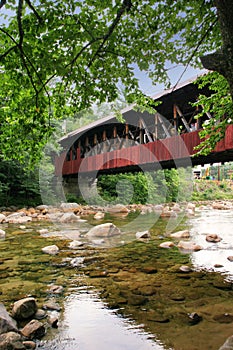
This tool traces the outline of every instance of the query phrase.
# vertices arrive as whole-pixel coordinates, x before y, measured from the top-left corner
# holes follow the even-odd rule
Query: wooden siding
[[[66,152],[65,152],[55,159],[56,175],[68,175],[80,173],[95,172],[102,170],[118,169],[125,168],[137,165],[152,164],[156,163],[183,159],[189,157],[195,153],[194,148],[196,146],[201,142],[197,131],[192,132],[148,143],[100,154],[84,158],[80,158],[80,150],[77,148],[77,159],[66,161]],[[229,125],[226,131],[225,138],[218,143],[213,153],[220,152],[224,152],[229,150],[233,151],[233,125]]]

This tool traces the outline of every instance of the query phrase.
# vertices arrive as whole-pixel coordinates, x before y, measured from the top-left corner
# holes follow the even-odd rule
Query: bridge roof
[[[163,100],[164,104],[161,112],[164,112],[164,110],[168,110],[175,102],[178,95],[180,100],[187,100],[187,95],[189,96],[196,97],[198,89],[197,85],[193,84],[197,79],[199,77],[207,73],[205,72],[204,74],[200,74],[174,86],[172,88],[164,90],[150,97],[156,101],[159,100]],[[59,139],[59,142],[64,145],[67,144],[71,144],[81,135],[89,130],[93,129],[99,126],[114,122],[118,122],[114,113],[110,114],[110,115],[92,122],[65,135]],[[128,112],[132,112],[136,104],[131,104],[125,108],[120,111],[123,116],[126,117]],[[193,99],[191,97],[190,102]],[[156,108],[157,110],[160,106]],[[171,97],[174,95],[174,98]],[[166,113],[163,114],[166,116]]]

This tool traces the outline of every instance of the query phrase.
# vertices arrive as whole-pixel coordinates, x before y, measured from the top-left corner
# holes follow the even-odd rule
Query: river
[[[67,250],[67,237],[75,238],[76,226],[68,225],[61,237],[57,237],[60,231],[52,223],[42,222],[28,223],[25,228],[19,228],[14,225],[2,225],[7,233],[6,239],[0,242],[1,257],[0,262],[0,300],[9,307],[12,302],[26,295],[34,295],[42,306],[44,300],[56,299],[63,308],[59,315],[59,329],[49,329],[46,336],[38,344],[38,349],[45,350],[100,350],[148,350],[152,349],[161,350],[217,350],[228,336],[232,335],[233,309],[232,302],[233,263],[226,258],[233,255],[232,229],[233,210],[214,210],[207,206],[196,212],[196,216],[182,219],[177,229],[189,228],[192,240],[201,245],[205,249],[184,255],[176,247],[166,250],[158,247],[159,243],[167,238],[165,231],[169,219],[158,219],[151,229],[151,239],[145,242],[132,241],[132,233],[126,234],[120,244],[111,242],[110,248],[95,247],[86,244],[77,251]],[[49,256],[40,252],[43,246],[57,243],[61,251],[58,256]],[[55,296],[48,293],[48,287],[54,283],[65,286],[64,294]],[[121,225],[131,221],[132,217],[109,216],[106,220]],[[204,237],[211,233],[216,233],[223,239],[218,243],[207,243]],[[87,263],[81,264],[82,260],[73,268],[66,264],[76,257],[84,258]],[[85,225],[94,224],[91,217],[82,224],[78,231],[85,232]],[[180,273],[179,268],[182,264],[191,268],[191,273]],[[145,223],[152,222],[153,212],[142,216]],[[40,234],[40,229],[47,229],[48,233]]]

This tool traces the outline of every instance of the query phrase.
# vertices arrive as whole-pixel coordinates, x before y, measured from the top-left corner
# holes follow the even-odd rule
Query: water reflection
[[[223,211],[211,209],[201,210],[198,216],[190,220],[192,239],[204,248],[203,250],[193,253],[191,257],[192,262],[196,268],[202,268],[223,273],[226,274],[229,279],[233,280],[233,262],[231,262],[227,259],[229,256],[233,256],[233,236],[232,232],[233,228],[233,210],[227,210]],[[216,234],[223,239],[218,243],[210,243],[206,241],[206,234]],[[214,264],[222,265],[222,267],[215,267]]]
[[[106,307],[94,293],[90,293],[77,291],[78,292],[68,297],[65,303],[65,307],[64,318],[60,327],[59,337],[55,337],[55,339],[41,346],[40,349],[47,350],[94,350],[98,349],[105,350],[153,350],[163,350],[164,348],[159,341],[149,339],[154,337],[129,320],[117,316],[113,311],[106,308]]]

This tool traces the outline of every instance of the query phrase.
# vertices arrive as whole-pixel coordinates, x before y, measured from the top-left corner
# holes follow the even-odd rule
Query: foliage
[[[211,200],[222,200],[233,199],[233,186],[232,182],[227,180],[223,180],[219,182],[218,181],[200,180],[195,180],[194,185],[194,190],[192,196],[192,200],[196,201]]]
[[[189,170],[182,169],[172,169],[170,170],[159,170],[155,172],[151,172],[143,173],[144,172],[107,175],[101,175],[98,179],[98,183],[97,185],[100,198],[91,198],[92,202],[96,204],[101,204],[101,199],[113,204],[117,203],[128,204],[134,204],[136,203],[147,204],[151,203],[156,204],[167,202],[189,200],[192,193],[188,191],[188,186],[191,181],[187,178],[188,176]],[[186,192],[183,191],[184,186],[186,186]]]
[[[97,0],[76,1],[32,0],[7,0],[0,3],[1,15],[6,17],[0,27],[0,111],[1,131],[0,136],[1,150],[5,158],[28,159],[33,162],[39,159],[40,153],[54,130],[53,119],[67,118],[89,108],[93,103],[112,102],[119,96],[119,86],[123,89],[128,102],[141,101],[142,96],[134,70],[137,67],[151,78],[153,83],[164,82],[168,83],[167,71],[169,64],[200,65],[199,56],[222,47],[215,3],[211,0],[191,0],[187,1],[157,0],[140,0],[136,1],[124,0],[109,1]],[[12,16],[7,16],[8,10]]]
[[[230,93],[229,89],[229,85],[226,79],[221,75],[216,72],[212,72],[202,77],[197,80],[199,88],[203,88],[204,86],[208,86],[211,92],[212,90],[211,96],[208,97],[204,95],[199,96],[198,102],[197,102],[192,105],[197,106],[202,105],[203,107],[202,111],[196,116],[196,119],[201,118],[207,111],[215,118],[211,118],[205,122],[202,126],[203,130],[199,134],[202,141],[196,148],[197,151],[196,156],[201,154],[206,155],[215,148],[216,144],[224,137],[226,128],[229,125],[233,123],[233,102]]]
[[[37,205],[41,203],[40,192],[38,182],[38,171],[27,171],[16,161],[0,161],[0,206],[4,207],[9,205],[28,206],[33,206]]]

